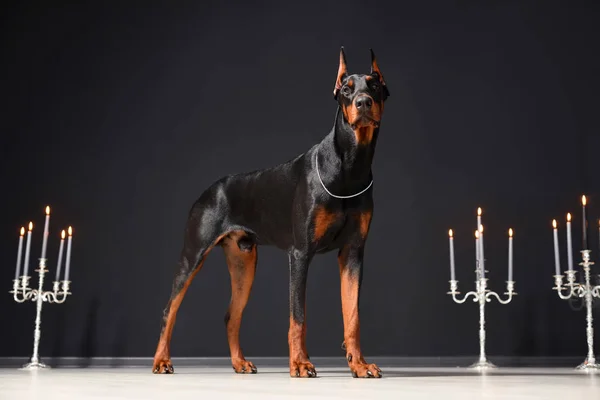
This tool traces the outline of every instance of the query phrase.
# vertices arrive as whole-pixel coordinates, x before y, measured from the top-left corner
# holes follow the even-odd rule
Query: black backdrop
[[[2,14],[1,135],[0,274],[1,306],[0,356],[30,355],[35,305],[14,303],[9,294],[15,264],[18,228],[32,218],[36,224],[31,267],[40,253],[44,206],[50,204],[53,211],[49,250],[51,278],[56,261],[59,229],[71,223],[75,231],[72,264],[73,294],[65,304],[44,306],[41,351],[44,356],[153,356],[181,242],[183,226],[189,207],[204,188],[222,175],[270,166],[304,152],[330,130],[336,108],[332,95],[340,45],[345,45],[350,71],[363,72],[369,68],[369,47],[373,47],[391,90],[374,163],[376,207],[368,246],[361,309],[363,347],[367,355],[443,356],[477,354],[477,305],[455,305],[447,295],[449,274],[447,228],[456,230],[457,272],[461,290],[473,289],[475,209],[483,206],[491,289],[502,291],[506,280],[507,228],[515,228],[515,278],[519,295],[509,306],[489,305],[488,353],[527,356],[585,355],[584,313],[574,311],[552,291],[553,255],[550,221],[571,211],[575,214],[574,244],[580,244],[579,196],[585,191],[590,197],[590,216],[600,216],[600,199],[595,158],[599,147],[597,112],[599,91],[598,6],[591,2],[381,2],[351,1],[332,3],[241,2],[137,3],[48,7],[27,2],[5,7]],[[229,298],[229,279],[222,252],[214,251],[193,284],[180,310],[173,337],[173,356],[228,356],[223,317]],[[273,248],[261,248],[255,286],[242,324],[242,344],[247,355],[287,356],[288,298],[287,255]],[[342,329],[338,270],[334,252],[315,259],[310,270],[308,288],[308,347],[312,356],[341,355]],[[597,229],[591,229],[596,256]]]

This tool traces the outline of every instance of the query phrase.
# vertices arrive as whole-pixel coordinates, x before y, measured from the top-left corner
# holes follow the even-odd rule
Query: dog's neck
[[[338,106],[334,127],[318,146],[319,162],[319,169],[321,176],[329,191],[337,195],[344,196],[359,192],[368,186],[372,179],[371,167],[374,155],[376,142],[378,134],[378,128],[373,129],[369,134],[368,140],[360,140],[360,132],[355,132],[346,120],[340,108]]]

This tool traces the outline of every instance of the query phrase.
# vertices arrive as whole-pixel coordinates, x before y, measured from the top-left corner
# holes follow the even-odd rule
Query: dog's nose
[[[361,96],[357,98],[355,102],[358,109],[367,109],[371,107],[372,105],[372,99],[368,96]]]

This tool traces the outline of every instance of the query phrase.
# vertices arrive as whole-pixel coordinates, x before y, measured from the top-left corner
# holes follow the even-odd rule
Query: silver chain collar
[[[324,190],[331,196],[335,198],[342,199],[344,199],[356,197],[362,194],[368,190],[373,184],[373,180],[371,180],[371,181],[367,187],[361,191],[355,194],[346,196],[342,196],[336,195],[330,192],[326,187],[320,176],[318,164],[318,151],[315,151],[315,160],[316,170],[318,177],[319,180]]]

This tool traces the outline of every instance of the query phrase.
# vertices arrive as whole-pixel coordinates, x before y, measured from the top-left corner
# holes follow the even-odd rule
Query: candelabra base
[[[481,360],[473,364],[468,367],[469,369],[482,370],[496,369],[498,367],[497,366],[487,360]]]
[[[52,368],[43,363],[39,362],[31,362],[29,363],[24,365],[20,370],[34,370],[45,369],[49,369]]]
[[[596,362],[592,363],[588,363],[587,358],[583,363],[576,367],[577,370],[596,371],[600,371],[600,364]]]

